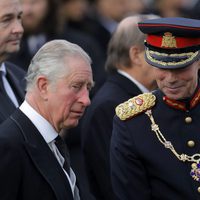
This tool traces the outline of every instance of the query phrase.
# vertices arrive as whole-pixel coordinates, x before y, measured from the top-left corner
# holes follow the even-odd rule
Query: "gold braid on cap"
[[[171,54],[161,53],[147,49],[146,51],[146,55],[147,57],[151,62],[159,64],[165,66],[170,65],[174,66],[187,63],[191,61],[198,55],[199,51],[194,52],[190,52],[178,54]],[[152,57],[152,55],[157,55],[161,56],[172,57],[172,58],[174,57],[187,56],[188,58],[184,60],[177,62],[166,62],[157,60]]]
[[[125,102],[118,105],[115,110],[116,111],[116,115],[122,120],[126,120],[135,116],[151,108],[155,105],[156,96],[151,93],[144,93],[132,98]]]

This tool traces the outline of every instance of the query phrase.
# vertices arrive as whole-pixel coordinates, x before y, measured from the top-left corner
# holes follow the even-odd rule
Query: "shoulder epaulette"
[[[115,110],[116,111],[116,115],[122,120],[126,120],[135,116],[151,108],[155,105],[156,99],[155,95],[154,95],[151,93],[144,93],[142,94],[141,94],[132,98],[125,102],[118,105]]]

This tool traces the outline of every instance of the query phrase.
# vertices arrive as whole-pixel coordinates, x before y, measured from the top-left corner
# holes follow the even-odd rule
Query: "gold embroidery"
[[[173,34],[169,32],[165,32],[167,33],[164,33],[164,35],[162,39],[162,42],[161,47],[173,48],[177,48],[176,40],[174,36],[171,35]]]
[[[174,66],[184,64],[189,62],[190,61],[191,61],[198,55],[199,51],[193,52],[184,53],[180,54],[164,54],[152,51],[151,49],[151,51],[147,49],[146,51],[146,55],[147,57],[151,62],[159,64],[163,66],[167,66],[169,65]],[[162,56],[175,57],[176,55],[179,56],[191,56],[187,59],[182,61],[176,62],[165,62],[154,59],[150,54],[156,54]]]
[[[156,96],[151,93],[145,93],[143,94],[142,94],[132,98],[125,102],[118,105],[115,110],[116,111],[116,115],[122,120],[126,120],[135,116],[138,114],[143,112],[153,107],[155,104]]]

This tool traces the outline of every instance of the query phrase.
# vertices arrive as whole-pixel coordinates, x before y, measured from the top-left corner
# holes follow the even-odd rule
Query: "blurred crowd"
[[[93,70],[95,85],[91,95],[95,93],[105,80],[106,74],[104,67],[106,56],[108,42],[117,25],[124,17],[136,14],[154,14],[159,15],[162,17],[173,17],[178,16],[194,18],[200,18],[199,8],[200,9],[200,0],[22,0],[23,8],[23,14],[22,21],[24,29],[24,35],[22,40],[21,49],[16,55],[11,58],[12,62],[27,70],[30,60],[37,50],[45,43],[53,39],[65,39],[79,45],[91,56],[93,63]]]
[[[108,73],[104,68],[107,58],[107,50],[109,41],[119,22],[126,17],[138,14],[152,14],[164,17],[186,17],[200,19],[200,0],[21,0],[23,7],[22,23],[24,28],[24,34],[22,39],[20,51],[14,55],[11,56],[10,61],[25,70],[27,70],[31,59],[41,46],[48,41],[55,39],[64,39],[77,44],[83,48],[88,53],[92,60],[92,67],[95,85],[90,95],[92,100],[96,93],[105,81]],[[79,126],[71,130],[64,130],[63,134],[69,147],[71,156],[72,166],[78,177],[80,182],[80,185],[85,194],[85,200],[96,199],[89,195],[89,185],[87,179],[86,171],[84,167],[84,162],[81,149],[81,136],[84,131],[84,128],[81,121]]]

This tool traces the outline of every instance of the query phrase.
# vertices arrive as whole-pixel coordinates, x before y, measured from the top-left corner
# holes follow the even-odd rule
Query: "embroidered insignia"
[[[156,96],[151,93],[144,93],[132,98],[125,102],[118,105],[115,110],[116,111],[116,115],[122,120],[126,120],[135,116],[151,108],[155,105]]]
[[[177,48],[176,40],[174,36],[171,35],[173,34],[169,32],[165,32],[167,33],[164,33],[164,35],[162,39],[162,42],[161,47],[173,48]]]
[[[170,99],[166,96],[163,97],[163,101],[168,105],[171,107],[173,107],[173,108],[181,110],[186,111],[189,109],[191,109],[198,105],[200,102],[200,89],[198,89],[194,96],[189,103],[190,107],[189,105],[189,108],[186,108],[186,104],[183,102],[171,99]]]
[[[200,182],[200,164],[198,163],[194,163],[191,165],[192,167],[190,174],[194,180]]]

